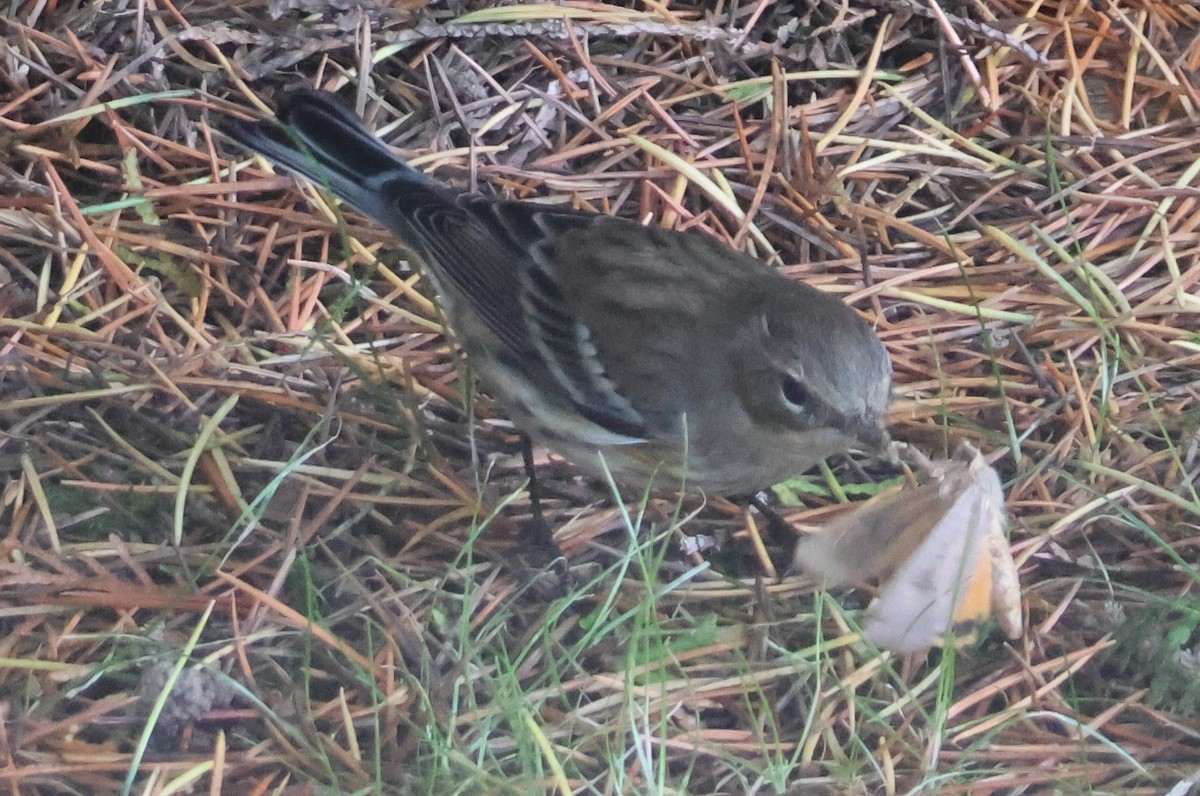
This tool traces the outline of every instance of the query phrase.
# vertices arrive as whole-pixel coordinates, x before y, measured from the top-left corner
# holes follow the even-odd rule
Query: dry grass
[[[6,12],[0,105],[0,520],[5,530],[0,557],[0,782],[7,792],[608,793],[1162,792],[1194,773],[1200,754],[1200,500],[1196,494],[1200,416],[1200,192],[1200,13],[1190,3],[977,0],[941,6],[992,28],[991,34],[885,2],[718,3],[707,17],[686,3],[570,4],[571,24],[537,17],[547,6],[503,8],[479,24],[454,24],[465,4],[412,1],[344,10],[324,3],[102,4],[26,0]],[[827,595],[794,578],[771,581],[734,503],[652,500],[622,504],[557,460],[543,468],[562,545],[590,579],[577,601],[539,601],[503,565],[518,545],[524,495],[515,438],[484,397],[474,404],[431,305],[394,241],[357,215],[336,215],[319,194],[270,173],[212,132],[224,114],[262,109],[301,82],[342,91],[396,144],[451,183],[710,231],[843,298],[872,316],[896,363],[893,433],[936,455],[969,438],[1004,472],[1029,625],[1022,639],[907,662],[878,654],[847,635],[860,592]],[[843,490],[886,473],[836,463],[788,516],[799,524],[824,521]],[[722,538],[720,552],[681,554],[680,535]]]

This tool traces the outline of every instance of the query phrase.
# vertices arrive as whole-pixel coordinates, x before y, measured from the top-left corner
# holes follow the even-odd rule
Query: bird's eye
[[[785,374],[782,380],[781,387],[781,391],[784,399],[795,408],[802,408],[807,404],[810,398],[809,391],[800,380],[789,374]]]

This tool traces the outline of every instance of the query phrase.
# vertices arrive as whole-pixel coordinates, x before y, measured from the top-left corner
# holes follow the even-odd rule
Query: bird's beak
[[[870,418],[862,418],[848,423],[846,430],[859,442],[858,446],[863,452],[878,456],[886,454],[891,444],[891,439],[886,429],[878,419]]]

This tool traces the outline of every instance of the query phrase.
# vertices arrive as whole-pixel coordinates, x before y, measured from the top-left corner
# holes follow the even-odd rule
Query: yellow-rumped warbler
[[[727,495],[762,488],[804,471],[831,454],[852,448],[880,450],[888,438],[882,424],[890,387],[890,359],[873,329],[842,302],[697,232],[665,231],[626,220],[527,201],[507,201],[450,192],[398,158],[347,108],[326,92],[295,93],[278,111],[280,124],[231,122],[223,128],[234,140],[334,193],[397,233],[420,259],[470,363],[519,428],[582,467],[599,473],[602,459],[619,481],[641,483],[653,475],[661,485],[686,484]]]

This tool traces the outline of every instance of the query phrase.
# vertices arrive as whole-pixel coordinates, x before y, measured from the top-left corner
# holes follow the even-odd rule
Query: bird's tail
[[[395,210],[384,206],[387,195],[393,195],[397,185],[402,184],[419,191],[442,192],[432,180],[396,156],[366,128],[355,114],[332,95],[326,92],[300,91],[289,96],[277,113],[279,124],[272,121],[246,122],[230,119],[221,127],[224,132],[242,145],[263,155],[278,165],[327,189],[375,218],[387,219]]]

